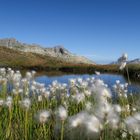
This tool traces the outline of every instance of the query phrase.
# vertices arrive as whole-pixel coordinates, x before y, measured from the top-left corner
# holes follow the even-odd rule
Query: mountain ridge
[[[70,52],[62,46],[60,45],[55,46],[51,48],[44,48],[43,46],[36,44],[29,44],[20,42],[14,38],[7,38],[3,39],[0,39],[0,46],[6,47],[12,49],[24,52],[28,52],[35,53],[47,56],[61,59],[63,61],[68,62],[66,63],[82,64],[95,64],[94,62],[83,56],[79,56],[74,54]]]
[[[130,60],[125,63],[129,64],[140,64],[140,58],[135,58],[137,59]],[[114,65],[112,64],[117,65],[121,64],[117,61],[115,61],[109,64]]]

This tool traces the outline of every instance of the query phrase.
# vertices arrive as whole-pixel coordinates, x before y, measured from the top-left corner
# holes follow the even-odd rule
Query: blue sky
[[[62,45],[73,53],[83,55],[99,63],[108,63],[112,61],[117,59],[123,52],[127,52],[130,59],[140,58],[140,0],[0,0],[0,38],[13,37],[20,41],[28,43],[35,43],[50,47],[56,45]]]

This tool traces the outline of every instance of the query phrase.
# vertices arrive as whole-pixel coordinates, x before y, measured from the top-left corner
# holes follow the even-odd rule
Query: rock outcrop
[[[4,39],[0,39],[0,46],[8,47],[9,48],[14,49],[25,52],[30,52],[39,54],[44,55],[50,56],[51,57],[55,57],[56,59],[60,59],[66,62],[74,63],[79,64],[95,64],[94,62],[82,56],[80,56],[73,54],[66,49],[62,46],[57,46],[50,48],[47,47],[47,48],[41,46],[36,44],[30,44],[22,43],[13,38],[8,38]]]

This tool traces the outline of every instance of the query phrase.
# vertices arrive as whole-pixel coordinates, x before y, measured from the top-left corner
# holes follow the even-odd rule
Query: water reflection
[[[123,83],[126,83],[127,81],[128,80],[124,78],[124,76],[116,74],[102,74],[98,76],[94,74],[88,75],[90,74],[69,74],[69,75],[64,73],[60,73],[56,74],[57,73],[53,74],[55,73],[48,74],[44,73],[38,73],[35,79],[38,82],[43,83],[47,86],[53,82],[55,80],[56,80],[61,83],[68,83],[69,79],[72,78],[77,78],[79,77],[85,79],[89,77],[93,77],[102,79],[107,85],[108,83],[108,85],[112,90],[112,86],[115,84],[116,80],[120,80],[122,84]],[[131,92],[135,93],[139,93],[140,89],[140,83],[132,81],[132,84],[128,87],[128,91]]]

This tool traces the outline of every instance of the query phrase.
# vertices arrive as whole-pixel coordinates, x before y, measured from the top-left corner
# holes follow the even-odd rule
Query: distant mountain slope
[[[0,66],[4,66],[21,67],[27,67],[42,66],[46,67],[47,66],[51,66],[55,65],[55,66],[63,64],[64,63],[60,60],[52,57],[45,56],[38,54],[28,52],[27,54],[27,52],[23,52],[16,50],[4,47],[1,46],[0,49]]]
[[[133,60],[127,61],[127,64],[140,64],[140,58],[138,58]],[[117,60],[116,62],[113,62],[109,64],[114,64],[118,65],[119,64]]]
[[[39,45],[35,44],[30,44],[22,43],[13,38],[8,38],[6,39],[0,39],[0,46],[6,47],[12,49],[23,52],[34,53],[49,57],[52,57],[58,59],[67,63],[80,64],[95,64],[94,62],[82,56],[79,56],[71,53],[63,47],[61,46],[56,46],[52,48],[45,48]]]
[[[128,60],[128,64],[140,64],[140,59],[139,58],[129,61]]]

